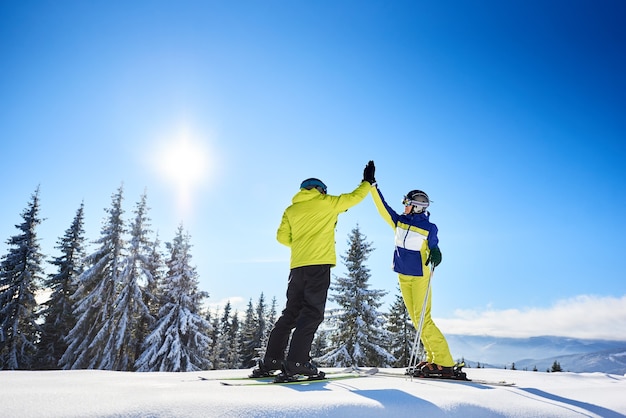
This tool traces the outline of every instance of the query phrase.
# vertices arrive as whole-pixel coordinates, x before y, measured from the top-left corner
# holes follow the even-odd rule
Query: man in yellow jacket
[[[297,374],[312,376],[324,376],[310,361],[310,349],[316,330],[323,320],[328,291],[330,284],[330,269],[336,265],[335,240],[335,228],[339,215],[362,201],[367,195],[374,180],[374,164],[371,160],[365,167],[361,184],[354,191],[336,196],[328,195],[326,185],[318,179],[310,178],[303,181],[300,186],[300,190],[292,199],[292,203],[284,212],[277,234],[277,241],[291,248],[290,273],[288,283],[286,305],[270,334],[264,358],[258,361],[258,367],[253,370],[251,377],[270,376],[277,370],[283,370],[277,379],[288,380]],[[289,349],[285,360],[285,351],[289,342]]]

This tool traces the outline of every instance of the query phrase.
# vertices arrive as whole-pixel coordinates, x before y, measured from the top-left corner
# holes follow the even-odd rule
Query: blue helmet
[[[316,178],[308,178],[301,183],[300,188],[309,190],[313,188],[316,188],[320,193],[325,194],[327,193],[327,186],[320,180]]]

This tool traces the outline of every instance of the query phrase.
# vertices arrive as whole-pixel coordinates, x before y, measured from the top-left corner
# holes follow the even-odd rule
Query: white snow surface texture
[[[478,417],[482,418],[497,417],[541,418],[560,417],[626,417],[626,377],[601,373],[555,373],[492,369],[465,369],[469,378],[514,382],[514,387],[495,387],[464,383],[404,378],[400,369],[382,369],[386,372],[399,373],[399,377],[379,376],[293,385],[223,386],[218,379],[247,375],[251,370],[231,370],[176,373],[147,373],[88,370],[66,371],[0,371],[0,417],[35,417],[325,417]],[[341,369],[324,369],[335,372]],[[211,380],[200,380],[200,376]]]

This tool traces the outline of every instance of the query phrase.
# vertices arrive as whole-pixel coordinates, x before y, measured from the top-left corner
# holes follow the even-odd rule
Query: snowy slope
[[[199,380],[199,375],[211,379],[246,375],[247,370],[212,371],[194,373],[131,373],[87,370],[34,372],[22,371],[0,371],[2,417],[293,417],[338,417],[353,416],[364,417],[413,416],[434,417],[542,417],[626,417],[626,377],[599,373],[553,373],[488,369],[467,369],[469,378],[514,381],[516,387],[493,387],[463,383],[407,379],[403,377],[373,377],[287,386],[274,385],[235,387],[221,386],[218,380]],[[401,373],[397,368],[385,370]]]

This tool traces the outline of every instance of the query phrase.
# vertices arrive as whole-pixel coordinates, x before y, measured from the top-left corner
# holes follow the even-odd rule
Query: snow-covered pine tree
[[[115,326],[113,319],[113,312],[118,295],[119,280],[124,266],[125,254],[124,228],[122,203],[123,199],[123,188],[122,186],[113,194],[111,207],[105,210],[108,216],[103,224],[100,238],[94,242],[98,247],[95,252],[85,258],[87,269],[78,277],[78,289],[72,298],[74,302],[74,312],[77,317],[77,323],[67,336],[68,347],[58,364],[64,369],[103,369],[112,363],[108,360],[112,353],[106,353],[104,349],[108,342],[114,338]]]
[[[231,316],[232,306],[229,300],[224,308],[219,324],[218,340],[216,346],[217,356],[219,363],[218,365],[214,365],[214,368],[219,369],[224,369],[231,368],[227,366],[229,360],[231,345],[230,341],[231,333]]]
[[[8,253],[2,257],[0,264],[0,370],[26,370],[31,369],[35,359],[37,338],[40,328],[37,322],[38,316],[35,294],[40,289],[43,279],[42,256],[36,230],[37,226],[42,222],[39,213],[39,187],[37,187],[27,207],[22,214],[23,222],[15,227],[21,232],[8,239],[7,243],[10,247]]]
[[[337,277],[331,288],[332,293],[329,299],[337,303],[341,308],[331,311],[330,321],[333,329],[331,337],[331,350],[316,360],[321,363],[336,367],[361,366],[387,366],[396,360],[385,348],[387,338],[387,332],[384,328],[385,323],[382,314],[377,310],[382,304],[381,299],[387,292],[383,290],[371,290],[368,283],[370,276],[369,270],[365,263],[372,250],[371,243],[367,243],[364,236],[357,225],[351,232],[348,243],[349,247],[342,258],[348,271],[347,277]]]
[[[267,310],[266,315],[265,328],[261,342],[261,347],[266,347],[269,339],[269,336],[275,323],[277,319],[277,302],[276,297],[272,297],[272,302],[269,309]]]
[[[135,364],[138,371],[154,371],[183,372],[203,370],[211,367],[206,355],[211,342],[208,336],[211,330],[211,325],[201,314],[201,303],[209,294],[198,290],[198,279],[196,269],[191,266],[190,239],[189,235],[184,233],[181,224],[173,241],[166,244],[170,254],[167,264],[168,269],[164,285],[164,294],[166,302],[160,312],[154,329],[147,337],[144,343],[144,351]]]
[[[225,359],[225,367],[228,369],[238,369],[243,367],[242,365],[240,353],[240,346],[239,344],[240,340],[239,336],[240,328],[238,316],[238,312],[236,310],[232,316],[230,324],[229,333],[228,339],[227,339],[229,346],[226,358]]]
[[[77,323],[73,311],[73,302],[71,297],[77,290],[78,278],[84,269],[83,262],[85,256],[84,219],[84,203],[82,203],[76,213],[71,225],[66,231],[63,237],[59,240],[56,248],[60,250],[61,255],[49,262],[56,267],[56,272],[49,275],[45,282],[45,288],[52,290],[49,300],[42,304],[44,321],[42,325],[42,331],[40,340],[38,344],[38,351],[36,365],[36,369],[57,369],[59,360],[67,348],[65,337]]]
[[[240,340],[241,353],[241,357],[243,368],[253,367],[255,359],[259,357],[258,349],[260,348],[255,341],[255,337],[257,328],[257,321],[253,303],[251,298],[248,304],[239,336]]]
[[[396,360],[392,365],[394,367],[407,367],[411,356],[411,352],[415,337],[416,331],[412,324],[398,285],[396,297],[388,315],[387,329],[390,335],[388,351],[393,354]]]
[[[146,279],[146,283],[144,284],[142,293],[144,305],[148,307],[149,316],[143,316],[139,323],[139,327],[137,331],[137,340],[139,344],[134,358],[138,358],[143,350],[143,343],[145,339],[154,326],[160,310],[164,303],[162,288],[165,274],[164,270],[165,264],[160,248],[160,241],[158,235],[151,244],[146,266],[147,270]]]
[[[266,345],[264,345],[265,337],[268,332],[267,315],[267,307],[264,294],[262,292],[259,297],[256,307],[255,317],[257,324],[254,336],[254,344],[257,349],[257,358],[260,357],[260,351],[265,349]]]
[[[144,302],[144,290],[147,283],[152,281],[151,272],[150,256],[152,251],[152,243],[148,237],[151,233],[150,222],[148,215],[147,196],[144,192],[134,211],[135,217],[129,227],[130,237],[124,265],[118,280],[117,298],[113,304],[114,308],[109,321],[112,325],[110,334],[103,351],[103,358],[99,368],[109,370],[128,371],[132,370],[137,357],[140,353],[143,340],[138,340],[142,324],[153,322],[149,309]]]
[[[329,338],[330,331],[322,327],[320,327],[316,333],[315,337],[312,343],[311,352],[311,358],[319,358],[323,356],[329,350],[328,345],[330,337]]]
[[[220,351],[219,347],[220,341],[220,328],[219,307],[215,309],[215,314],[212,315],[210,310],[207,310],[205,318],[207,322],[211,324],[211,330],[209,334],[210,343],[207,352],[207,357],[211,365],[213,370],[217,370],[222,367],[219,359]]]

